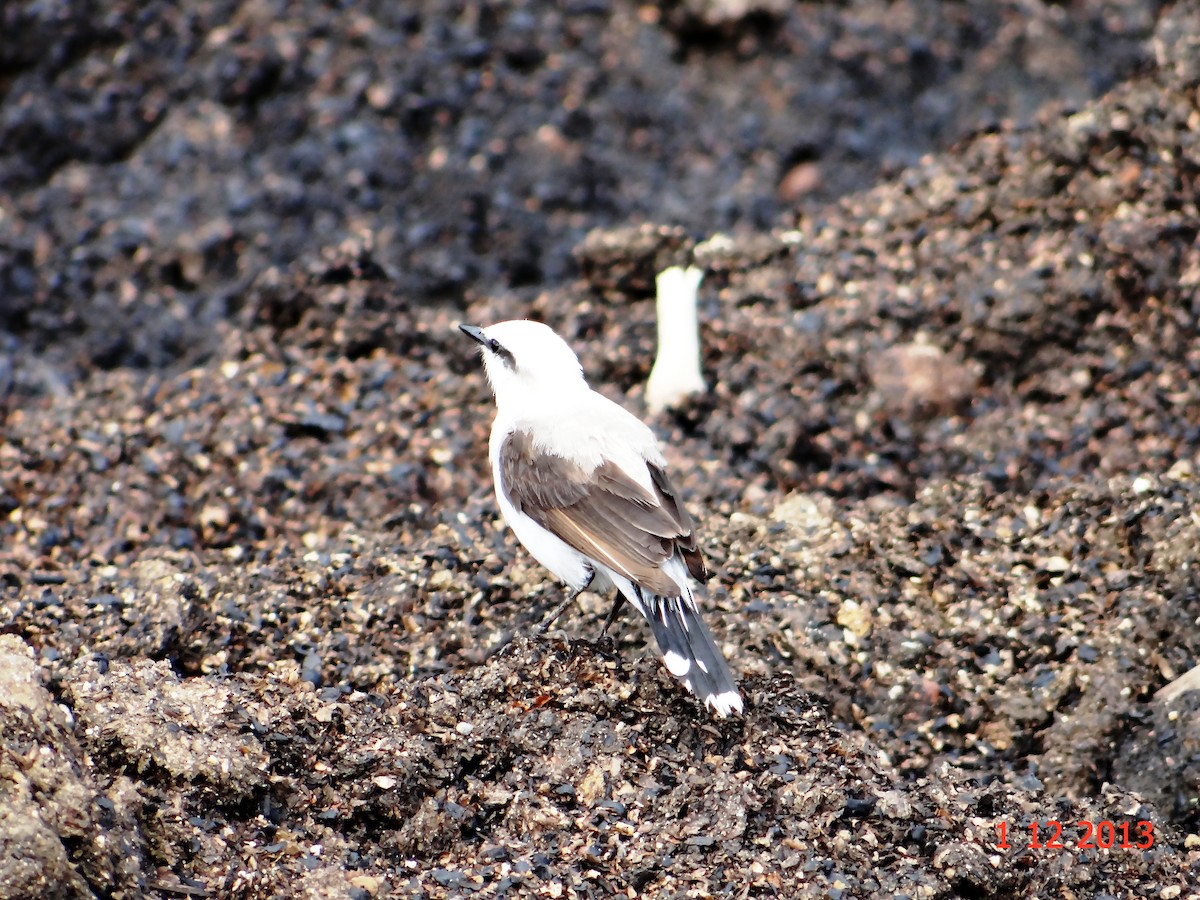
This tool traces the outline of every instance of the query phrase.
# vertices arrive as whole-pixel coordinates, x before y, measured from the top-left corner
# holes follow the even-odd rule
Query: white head
[[[514,402],[528,402],[533,398],[587,388],[579,360],[566,342],[544,324],[526,320],[512,320],[485,327],[459,325],[460,329],[479,344],[487,375],[498,405]]]

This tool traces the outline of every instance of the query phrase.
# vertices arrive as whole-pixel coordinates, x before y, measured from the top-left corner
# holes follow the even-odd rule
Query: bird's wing
[[[676,500],[664,469],[648,462],[653,492],[635,482],[617,464],[607,461],[591,472],[565,457],[538,450],[528,432],[517,429],[504,439],[499,456],[501,481],[514,506],[579,552],[606,565],[643,588],[661,596],[678,596],[680,588],[661,568],[677,551],[694,577],[703,580],[708,576],[688,513]]]

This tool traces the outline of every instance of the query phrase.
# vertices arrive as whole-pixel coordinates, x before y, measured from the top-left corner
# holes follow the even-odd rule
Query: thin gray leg
[[[575,601],[580,594],[590,586],[595,576],[594,570],[589,569],[587,582],[578,590],[569,592],[565,600],[560,603],[542,622],[537,629],[538,634],[544,634],[571,603]]]
[[[624,595],[618,591],[612,607],[606,619],[600,634],[601,639],[607,636],[608,629],[610,628],[626,601]]]
[[[575,591],[569,593],[565,600],[555,607],[552,611],[540,624],[537,629],[538,634],[544,634],[550,627],[555,622],[571,603],[573,603],[582,591]]]

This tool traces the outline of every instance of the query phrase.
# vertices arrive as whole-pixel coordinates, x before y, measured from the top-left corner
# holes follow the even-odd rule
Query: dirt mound
[[[1187,896],[1200,869],[1197,691],[1162,692],[1200,661],[1195,550],[1199,541],[1200,323],[1196,198],[1200,19],[1185,5],[1076,4],[1022,19],[1027,4],[900,4],[784,9],[776,4],[458,8],[454,16],[204,3],[97,7],[7,4],[0,29],[1,190],[0,568],[0,896],[17,897],[498,895]],[[653,357],[653,271],[685,259],[706,270],[701,309],[707,396],[653,420],[712,567],[707,617],[747,694],[743,721],[713,722],[669,679],[634,619],[594,643],[608,600],[587,595],[542,639],[533,628],[560,595],[499,522],[485,459],[491,402],[471,348],[452,326],[528,315],[548,321],[578,349],[593,385],[637,411]],[[870,133],[814,121],[811,141],[776,132],[823,85]],[[968,133],[981,106],[1023,118]],[[1057,79],[1067,104],[1026,117]],[[630,108],[657,111],[636,127],[611,127]],[[917,159],[952,133],[954,148]]]

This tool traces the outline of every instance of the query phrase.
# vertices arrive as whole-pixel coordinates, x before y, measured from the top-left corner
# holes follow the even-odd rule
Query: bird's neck
[[[516,385],[513,390],[496,394],[498,417],[518,421],[552,418],[578,408],[591,391],[583,379],[573,379],[569,377],[555,383],[543,383],[523,389]]]

